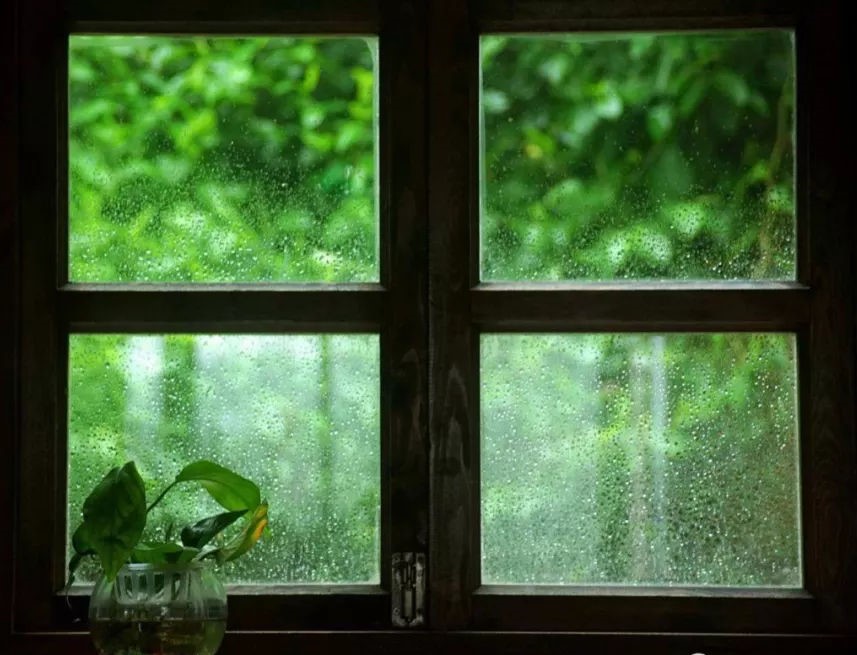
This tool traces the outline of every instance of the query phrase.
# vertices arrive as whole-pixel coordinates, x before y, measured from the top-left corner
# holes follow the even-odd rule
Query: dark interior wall
[[[0,2],[0,342],[3,346],[0,350],[0,453],[0,524],[4,527],[0,536],[0,646],[6,640],[11,624],[12,556],[14,532],[13,502],[15,483],[14,461],[15,441],[17,333],[17,250],[16,227],[17,191],[17,132],[18,110],[16,26],[17,0]],[[10,652],[5,648],[0,648],[4,652]]]

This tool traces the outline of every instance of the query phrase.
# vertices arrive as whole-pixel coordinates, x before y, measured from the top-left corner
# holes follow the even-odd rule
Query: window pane
[[[70,39],[69,76],[70,276],[73,281],[128,282],[374,281],[378,279],[375,67],[376,39],[359,38],[207,37],[73,35]]]
[[[538,335],[483,335],[481,339],[482,502],[482,576],[485,583],[779,586],[801,586],[795,344],[793,336],[776,334],[620,335]]]
[[[795,279],[794,141],[794,45],[791,31],[772,31],[677,34],[520,36],[486,36],[481,40],[483,149],[481,274],[485,280]]]
[[[143,476],[150,502],[184,465],[196,459],[211,459],[256,481],[270,504],[270,524],[266,535],[253,551],[223,568],[229,582],[377,582],[379,578],[379,359],[377,335],[239,336],[168,335],[160,336],[72,335],[70,341],[69,432],[69,511],[72,530],[79,522],[84,498],[110,468],[133,458]],[[201,489],[186,484],[173,490],[149,519],[148,535],[162,536],[171,522],[178,527],[221,511]],[[95,569],[90,566],[81,579],[92,579]]]

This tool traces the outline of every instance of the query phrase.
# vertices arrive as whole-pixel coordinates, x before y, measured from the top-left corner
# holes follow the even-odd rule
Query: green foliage
[[[125,466],[113,468],[87,497],[83,505],[83,521],[74,533],[73,544],[77,555],[96,554],[100,559],[103,570],[108,579],[113,579],[118,571],[128,558],[143,533],[146,517],[145,489],[141,478],[133,462],[128,462]],[[74,569],[70,568],[70,580],[74,575]]]
[[[200,552],[199,548],[188,547],[169,542],[141,542],[132,550],[130,561],[134,563],[173,564],[183,564],[192,561]]]
[[[797,414],[794,340],[785,334],[482,335],[481,343],[481,461],[483,580],[489,583],[593,583],[725,585],[734,586],[800,586]]]
[[[149,489],[161,491],[160,480],[170,480],[186,461],[205,459],[244,473],[274,498],[270,517],[278,529],[267,536],[265,552],[255,550],[233,562],[228,571],[229,580],[240,582],[357,582],[378,580],[379,485],[378,337],[373,335],[208,336],[204,335],[73,335],[70,342],[69,503],[73,513],[106,466],[118,457],[134,459]],[[195,493],[198,483],[177,484],[149,514],[146,540],[170,541],[171,525],[182,527],[225,511],[209,494]],[[85,563],[80,579],[92,580],[99,572]],[[215,540],[211,547],[224,546],[226,542]]]
[[[483,84],[483,136],[482,271],[484,279],[793,279],[795,271],[793,145],[794,98],[793,47],[790,35],[780,31],[748,33],[597,36],[484,37],[482,48]]]
[[[377,279],[375,179],[376,171],[374,41],[361,39],[284,38],[73,36],[70,42],[70,275],[75,281],[210,281],[371,281]]]
[[[483,280],[680,280],[795,279],[793,41],[785,31],[661,35],[489,36],[482,39],[482,159],[481,252]],[[539,335],[509,345],[502,361],[484,362],[481,394],[483,575],[495,582],[576,582],[650,584],[800,585],[793,355],[788,340],[769,335],[748,341],[736,335],[690,335],[656,356],[644,340],[609,336],[589,339],[581,352],[569,352],[580,340]],[[656,389],[656,370],[668,380]],[[549,397],[557,406],[538,404]]]
[[[75,531],[72,543],[75,552],[70,561],[68,587],[74,582],[75,573],[84,556],[98,555],[104,574],[108,580],[114,579],[120,568],[127,562],[166,564],[182,564],[201,557],[214,556],[221,562],[228,561],[248,552],[260,537],[267,524],[267,502],[260,501],[260,491],[254,483],[213,462],[197,461],[186,466],[147,509],[144,483],[133,461],[111,470],[86,498],[83,505],[83,521]],[[218,502],[230,509],[228,513],[202,520],[182,530],[182,544],[165,541],[140,541],[146,526],[148,513],[164,498],[168,491],[181,482],[198,482]],[[240,517],[248,517],[244,528],[225,548],[202,551],[203,547]]]
[[[246,510],[240,508],[239,510],[227,512],[208,517],[190,526],[185,526],[181,532],[181,540],[184,547],[200,549],[210,542],[214,537],[224,529],[246,514]]]
[[[187,465],[176,477],[175,483],[191,481],[197,481],[205,488],[216,502],[226,509],[232,511],[245,511],[258,507],[261,503],[260,490],[254,483],[215,463],[206,461],[200,461]]]

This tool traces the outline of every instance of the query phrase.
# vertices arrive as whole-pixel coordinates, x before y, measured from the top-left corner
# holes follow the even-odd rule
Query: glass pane
[[[795,279],[794,136],[794,45],[791,31],[772,31],[675,34],[519,36],[485,36],[481,40],[483,137],[481,243],[482,277],[487,280],[755,279]]]
[[[110,468],[132,459],[138,464],[150,502],[185,464],[196,459],[212,459],[256,481],[270,504],[270,523],[266,535],[252,552],[223,567],[229,582],[283,583],[288,582],[379,582],[380,443],[378,336],[371,335],[257,336],[170,335],[166,336],[72,335],[70,339],[69,424],[69,513],[72,529],[80,520],[83,499]],[[181,526],[220,511],[203,490],[185,484],[172,490],[150,517],[146,535],[163,537],[169,523]],[[93,579],[94,566],[83,572],[82,580]]]
[[[69,75],[70,276],[74,282],[229,282],[292,281],[354,282],[378,280],[378,227],[376,194],[376,40],[370,38],[256,37],[90,36],[70,36]]]
[[[774,586],[801,587],[795,339],[790,335],[766,334],[630,335],[538,335],[483,335],[481,339],[481,456],[482,578],[487,583]]]

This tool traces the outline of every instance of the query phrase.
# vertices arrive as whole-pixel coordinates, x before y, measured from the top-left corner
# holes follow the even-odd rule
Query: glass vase
[[[111,582],[102,575],[96,584],[91,597],[89,617],[91,634],[98,652],[103,655],[214,655],[224,636],[227,613],[226,593],[224,587],[210,567],[206,563],[193,562],[179,565],[147,564],[126,564]]]

